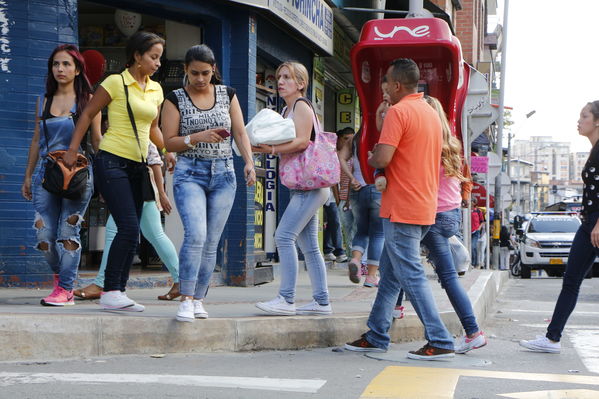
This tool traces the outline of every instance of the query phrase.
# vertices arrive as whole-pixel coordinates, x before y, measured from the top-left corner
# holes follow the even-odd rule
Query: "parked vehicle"
[[[582,209],[582,202],[578,201],[565,200],[546,206],[544,210],[546,211],[561,212],[574,212],[579,213]]]
[[[523,229],[517,230],[520,237],[519,244],[520,266],[520,273],[522,278],[530,278],[532,270],[542,269],[550,276],[559,277],[563,275],[574,236],[581,223],[576,212],[533,212],[530,222]]]

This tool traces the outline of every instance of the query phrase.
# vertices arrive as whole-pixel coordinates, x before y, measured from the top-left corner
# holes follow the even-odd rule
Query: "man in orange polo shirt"
[[[417,64],[411,59],[395,59],[387,71],[388,91],[392,105],[387,113],[379,141],[369,159],[369,164],[375,168],[385,168],[387,187],[383,193],[380,215],[383,219],[385,239],[384,249],[380,262],[381,277],[377,296],[367,323],[370,330],[359,339],[345,345],[346,350],[386,352],[390,342],[389,330],[399,291],[403,287],[425,328],[426,345],[417,351],[409,351],[408,358],[423,360],[433,360],[454,356],[453,338],[442,322],[420,259],[420,243],[435,220],[441,158],[442,128],[437,112],[422,99],[422,93],[416,93],[420,74]]]

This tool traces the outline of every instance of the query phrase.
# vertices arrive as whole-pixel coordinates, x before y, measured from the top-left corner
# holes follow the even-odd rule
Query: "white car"
[[[549,276],[562,277],[574,237],[581,223],[576,213],[569,212],[539,212],[533,214],[532,218],[523,231],[519,246],[522,278],[531,278],[531,270],[543,268]]]

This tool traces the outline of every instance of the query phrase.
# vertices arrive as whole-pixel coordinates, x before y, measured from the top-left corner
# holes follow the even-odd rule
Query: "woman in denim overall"
[[[74,45],[61,45],[54,49],[48,61],[48,73],[46,81],[46,94],[38,101],[36,113],[36,123],[30,148],[22,191],[23,197],[32,201],[35,209],[35,221],[33,226],[36,231],[37,241],[35,248],[43,254],[54,275],[54,288],[51,294],[41,300],[41,305],[52,306],[74,305],[73,294],[73,283],[76,278],[81,254],[80,230],[83,217],[93,193],[93,177],[91,163],[88,167],[90,173],[85,190],[79,199],[73,200],[60,197],[45,190],[42,185],[46,162],[45,157],[49,152],[68,149],[75,125],[74,121],[84,108],[91,98],[91,86],[85,74],[85,60]],[[96,142],[100,140],[100,115],[92,120],[92,139]],[[42,159],[35,175],[32,176],[39,158]],[[79,147],[77,153],[83,150]]]

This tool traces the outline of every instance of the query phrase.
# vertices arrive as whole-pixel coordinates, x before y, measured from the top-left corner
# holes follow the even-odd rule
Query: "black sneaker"
[[[408,358],[418,360],[435,360],[447,358],[454,358],[455,354],[454,350],[438,348],[432,346],[427,343],[423,347],[416,351],[409,351],[407,355]]]
[[[361,352],[386,352],[388,349],[379,348],[374,346],[367,341],[364,334],[361,338],[355,341],[345,344],[344,348],[347,350]]]

